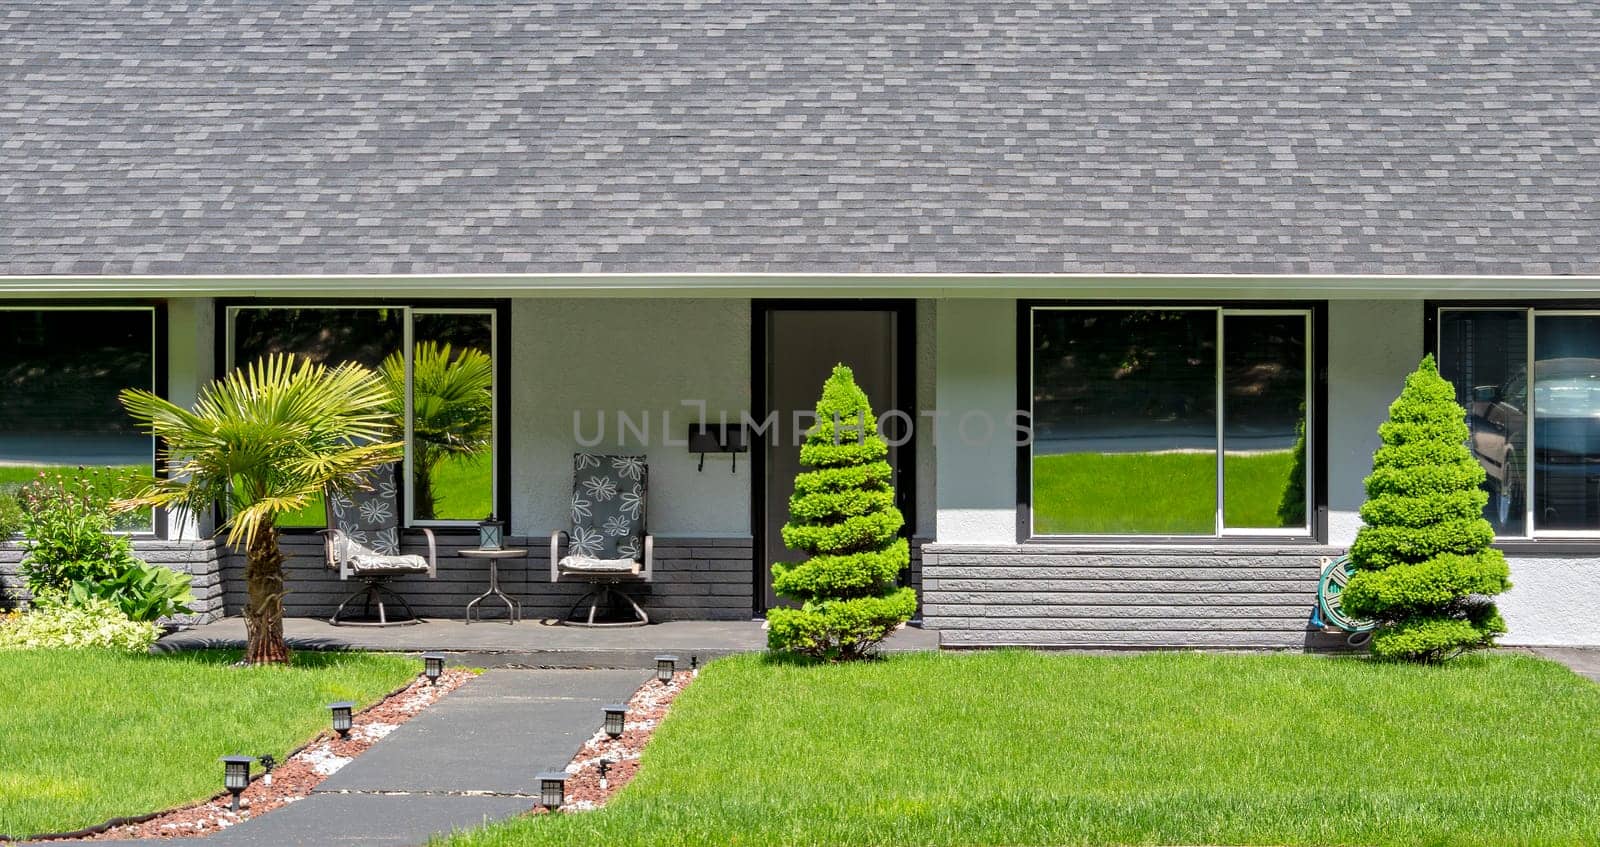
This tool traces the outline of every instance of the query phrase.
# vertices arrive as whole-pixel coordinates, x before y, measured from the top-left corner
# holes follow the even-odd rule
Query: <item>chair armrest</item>
[[[554,583],[559,581],[560,576],[558,564],[560,559],[560,543],[569,536],[565,530],[556,530],[551,535],[550,572],[550,582]]]
[[[643,565],[640,575],[643,581],[648,582],[653,581],[653,536],[646,534],[644,538]]]
[[[325,557],[326,567],[338,571],[340,580],[347,580],[350,574],[347,561],[340,554],[346,535],[341,529],[331,528],[318,531],[324,537]]]
[[[424,527],[419,527],[426,539],[428,550],[427,560],[429,568],[428,571],[428,578],[432,579],[436,578],[437,572],[437,544],[434,532],[430,528]]]

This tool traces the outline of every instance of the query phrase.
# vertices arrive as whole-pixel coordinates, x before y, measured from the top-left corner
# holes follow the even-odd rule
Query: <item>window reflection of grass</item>
[[[1215,528],[1215,457],[1211,453],[1082,453],[1035,457],[1034,461],[1033,531],[1040,534],[1211,534]],[[1228,482],[1224,506],[1229,527],[1271,528],[1280,526],[1277,509],[1294,461],[1291,450],[1226,457],[1225,469]]]
[[[483,520],[492,511],[492,456],[486,452],[478,455],[447,459],[434,467],[432,477],[435,506],[442,520]],[[281,519],[278,526],[286,528],[324,528],[326,524],[324,504],[320,496],[306,507]]]
[[[152,470],[146,465],[85,466],[54,465],[2,465],[0,469],[0,494],[17,496],[23,487],[39,479],[42,474],[53,481],[57,476],[66,481],[91,478],[98,485],[108,485],[107,499],[128,496],[137,491],[150,476]],[[115,527],[124,532],[151,532],[153,528],[153,512],[149,508],[127,512],[120,512],[113,515]]]

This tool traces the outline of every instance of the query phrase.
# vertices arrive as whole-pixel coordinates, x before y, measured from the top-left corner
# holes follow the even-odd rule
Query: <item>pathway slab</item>
[[[208,839],[216,847],[333,847],[337,845],[357,845],[379,847],[400,847],[425,844],[432,836],[480,826],[531,810],[537,800],[519,797],[469,797],[450,795],[316,794],[255,820],[228,829]]]
[[[602,726],[602,705],[626,701],[654,672],[643,670],[492,670],[439,701],[323,782],[317,792],[482,792],[537,795],[537,773],[563,768],[585,740]]]
[[[512,626],[490,623],[468,625],[458,620],[429,620],[419,625],[388,628],[333,627],[322,620],[292,618],[285,621],[286,641],[295,649],[396,651],[401,652],[437,651],[453,654],[459,662],[485,667],[584,668],[651,668],[655,654],[678,654],[686,663],[691,655],[703,661],[766,649],[766,635],[761,621],[675,621],[634,628],[594,629],[544,625],[532,620]],[[243,648],[245,635],[242,618],[227,618],[167,635],[155,645],[158,652],[206,648]],[[887,652],[938,649],[937,632],[909,626],[892,635],[882,647]]]
[[[1537,656],[1559,662],[1567,666],[1576,673],[1600,684],[1600,648],[1554,647],[1526,648]]]

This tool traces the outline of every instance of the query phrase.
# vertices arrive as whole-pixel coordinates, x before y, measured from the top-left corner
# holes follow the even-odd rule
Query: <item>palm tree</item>
[[[417,518],[437,518],[432,482],[434,470],[445,460],[473,457],[490,448],[493,435],[493,364],[488,353],[468,346],[454,351],[451,345],[428,341],[415,344],[412,366],[413,499]],[[385,359],[380,371],[393,396],[390,409],[397,419],[403,420],[405,391],[405,364],[399,351]]]
[[[290,659],[282,630],[284,582],[276,521],[313,503],[327,490],[348,491],[362,487],[368,471],[401,458],[403,446],[394,436],[391,392],[377,372],[355,363],[331,368],[288,354],[274,354],[230,373],[203,389],[191,412],[145,390],[131,389],[121,392],[122,403],[138,424],[164,442],[162,456],[169,478],[153,480],[134,496],[119,502],[121,508],[159,507],[198,515],[221,504],[227,507],[226,544],[245,548],[248,601],[245,611],[248,664],[283,664]]]

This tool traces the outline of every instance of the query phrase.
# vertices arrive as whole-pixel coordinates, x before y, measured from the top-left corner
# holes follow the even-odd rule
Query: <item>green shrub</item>
[[[192,601],[189,576],[146,563],[134,556],[130,538],[115,532],[109,500],[116,493],[96,484],[92,477],[43,477],[22,489],[24,554],[18,567],[36,604],[51,606],[82,606],[94,598],[111,602],[132,620],[144,622],[192,611],[186,605]]]
[[[0,616],[0,650],[71,648],[105,648],[140,653],[147,652],[160,634],[159,628],[153,623],[130,620],[112,601],[91,597],[82,605],[52,605],[35,608],[25,613]]]
[[[1368,499],[1361,509],[1363,525],[1349,551],[1354,573],[1341,595],[1344,612],[1380,623],[1371,643],[1373,651],[1381,657],[1435,662],[1490,645],[1506,629],[1490,597],[1509,589],[1509,571],[1502,553],[1490,547],[1494,532],[1482,514],[1488,495],[1480,487],[1485,474],[1465,444],[1468,437],[1464,410],[1454,400],[1454,388],[1439,375],[1433,357],[1429,355],[1407,379],[1400,397],[1390,406],[1390,419],[1378,428],[1382,445],[1375,455],[1373,473],[1365,480]]]
[[[0,542],[7,540],[21,532],[24,527],[25,517],[15,495],[8,492],[0,491]]]
[[[805,563],[773,565],[774,589],[780,596],[800,602],[799,608],[778,607],[768,611],[768,644],[773,650],[826,659],[860,659],[915,613],[915,591],[895,586],[899,572],[909,563],[909,545],[898,533],[905,522],[894,504],[887,445],[877,432],[875,415],[849,368],[839,364],[825,384],[816,412],[818,423],[809,430],[801,450],[801,464],[812,469],[798,475],[790,506],[790,520],[781,530],[786,545],[811,555]]]

